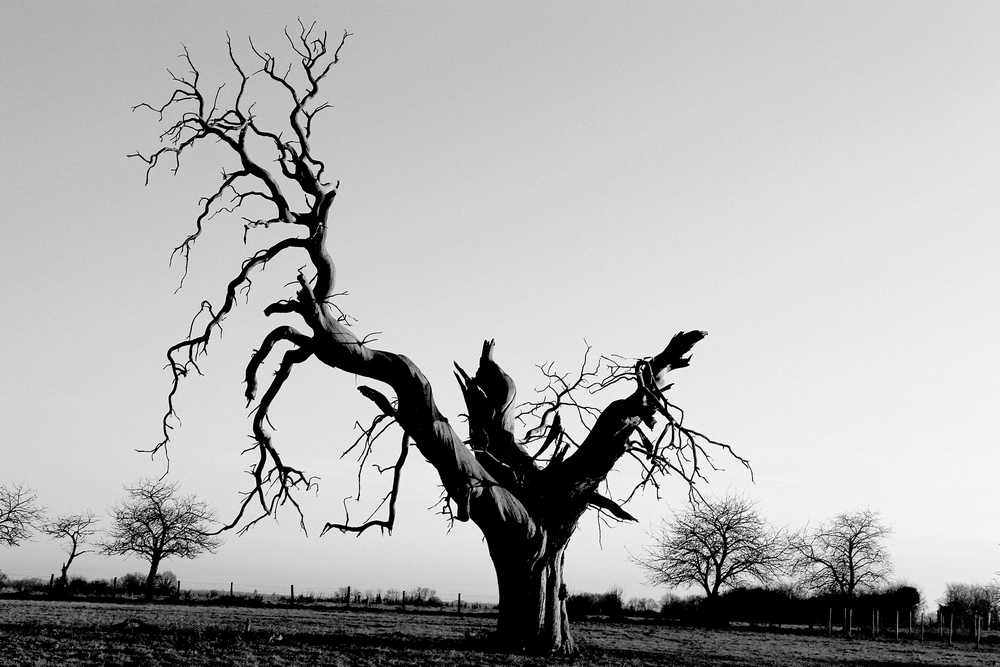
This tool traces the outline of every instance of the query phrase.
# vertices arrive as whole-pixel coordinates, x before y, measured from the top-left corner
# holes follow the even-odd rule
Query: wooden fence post
[[[458,593],[457,606],[457,610],[458,614],[461,614],[461,608],[462,604],[461,597],[461,593]]]
[[[290,587],[290,601],[293,606],[295,603],[294,585],[292,584]]]
[[[234,595],[234,585],[232,581],[231,581],[230,585],[230,589],[229,596],[232,598]]]
[[[832,607],[829,608],[828,621],[828,637],[832,637],[833,632],[832,627]]]
[[[346,606],[349,608],[351,604],[351,596],[352,594],[351,590],[351,586],[348,586],[347,589],[346,602]]]
[[[949,633],[948,642],[949,646],[953,645],[954,618],[954,613],[953,611],[949,613]]]
[[[117,575],[113,580],[112,593],[112,598],[116,597],[117,589]]]
[[[406,598],[405,591],[406,590],[402,591],[401,603],[402,609],[404,609],[405,611],[406,605]]]
[[[899,637],[899,612],[900,611],[896,610],[895,615],[895,640],[898,641]]]
[[[181,582],[178,578],[177,583],[176,594],[179,599],[180,595],[181,587]]]

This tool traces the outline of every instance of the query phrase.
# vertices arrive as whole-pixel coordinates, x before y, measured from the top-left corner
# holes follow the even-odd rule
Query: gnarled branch
[[[249,293],[253,271],[294,249],[306,253],[311,278],[300,270],[295,295],[266,306],[264,313],[298,315],[308,329],[280,326],[265,336],[246,367],[246,399],[257,400],[259,371],[278,344],[290,343],[253,416],[253,444],[245,451],[258,455],[250,470],[254,486],[245,493],[237,515],[227,528],[239,525],[252,503],[261,511],[243,530],[290,502],[305,525],[294,491],[312,488],[316,481],[282,459],[268,425],[269,410],[296,365],[312,358],[334,369],[387,384],[394,395],[391,399],[372,389],[361,389],[383,412],[361,440],[363,465],[386,418],[394,421],[438,472],[448,498],[456,503],[455,518],[534,540],[546,515],[556,511],[567,527],[590,505],[625,520],[632,517],[616,502],[596,492],[618,460],[629,454],[644,466],[636,490],[674,472],[692,484],[709,464],[708,447],[731,449],[683,425],[683,414],[664,398],[666,373],[688,365],[690,349],[705,335],[697,331],[678,333],[658,355],[637,361],[630,369],[603,358],[591,366],[587,353],[577,375],[558,374],[551,364],[541,367],[548,383],[543,397],[516,410],[514,383],[494,360],[494,342],[485,341],[475,376],[455,365],[468,410],[470,438],[464,442],[437,407],[429,381],[417,365],[403,354],[371,348],[367,337],[359,339],[335,303],[336,267],[328,249],[329,213],[338,189],[322,181],[324,164],[311,154],[312,119],[329,104],[318,100],[319,87],[336,64],[349,32],[331,53],[326,36],[300,22],[298,35],[285,34],[299,62],[282,69],[273,55],[249,43],[260,68],[251,73],[241,66],[229,41],[229,54],[239,83],[231,105],[221,104],[222,88],[207,94],[188,52],[183,53],[189,72],[175,78],[175,90],[164,106],[139,105],[164,116],[176,112],[178,116],[160,137],[165,146],[146,156],[134,154],[147,164],[146,176],[164,158],[173,157],[178,169],[181,155],[207,138],[221,143],[239,163],[201,203],[194,230],[174,250],[187,263],[206,222],[219,214],[240,215],[249,201],[273,207],[270,216],[243,216],[244,232],[272,224],[294,224],[298,235],[290,235],[250,255],[231,279],[220,305],[205,302],[200,313],[208,317],[167,351],[172,380],[163,421],[163,438],[151,451],[166,450],[177,414],[173,403],[181,378],[198,369],[198,360],[241,296]],[[290,97],[289,111],[278,130],[253,113],[244,100],[249,81],[259,75]],[[633,393],[598,410],[585,398],[624,379],[636,382]],[[394,470],[393,490],[383,499],[392,514],[405,447]],[[530,418],[536,422],[521,440],[515,434],[516,422]],[[656,435],[646,435],[640,427],[652,429],[658,415],[666,424]],[[391,519],[364,522],[362,526],[390,528]],[[327,523],[325,529],[356,530],[348,523]]]

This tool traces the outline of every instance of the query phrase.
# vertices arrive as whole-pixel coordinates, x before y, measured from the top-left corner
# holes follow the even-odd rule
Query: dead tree
[[[390,423],[401,427],[402,437],[385,502],[386,518],[326,523],[324,530],[360,532],[370,528],[392,530],[399,478],[411,443],[437,470],[446,495],[446,508],[458,522],[473,521],[484,534],[496,572],[500,599],[499,638],[507,647],[542,652],[574,650],[565,610],[562,573],[565,549],[583,513],[591,506],[621,520],[634,520],[619,504],[599,491],[617,461],[630,456],[642,469],[635,487],[656,486],[664,475],[676,474],[692,485],[710,461],[707,449],[724,446],[683,425],[681,412],[666,399],[666,373],[688,365],[688,351],[706,334],[696,331],[678,333],[658,354],[632,361],[603,358],[570,378],[546,367],[550,390],[534,404],[516,405],[514,381],[496,364],[493,341],[485,342],[474,374],[455,366],[467,407],[468,435],[463,438],[439,410],[429,382],[416,363],[399,352],[377,349],[353,332],[350,321],[338,307],[330,216],[340,181],[331,182],[310,141],[315,117],[329,105],[318,96],[350,34],[332,42],[303,24],[286,38],[294,54],[288,66],[250,42],[250,68],[228,48],[236,85],[224,90],[205,90],[188,52],[182,56],[187,72],[173,76],[175,90],[163,106],[138,105],[157,114],[166,125],[160,149],[140,157],[147,165],[147,175],[164,161],[176,172],[182,155],[201,143],[217,143],[229,150],[237,166],[224,171],[216,188],[202,198],[195,229],[173,252],[186,264],[208,218],[225,213],[243,216],[245,236],[262,227],[285,227],[287,234],[248,256],[232,277],[220,302],[203,302],[201,323],[167,351],[172,380],[159,451],[167,446],[177,418],[173,401],[181,380],[193,371],[226,317],[250,288],[251,276],[277,257],[294,254],[307,258],[288,296],[265,307],[264,314],[296,315],[301,326],[277,326],[264,336],[246,368],[246,400],[254,404],[252,482],[230,526],[246,529],[287,502],[300,513],[296,494],[313,486],[314,480],[283,457],[272,436],[268,414],[292,373],[304,363],[316,363],[379,383],[358,388],[380,411],[355,445],[369,453]],[[255,114],[247,84],[258,77],[274,86],[287,99],[287,115],[267,122]],[[599,410],[587,406],[584,399],[594,391],[619,382],[634,382],[634,391]],[[259,384],[263,364],[272,356],[280,357],[275,373]],[[562,427],[570,413],[584,424],[582,436]]]
[[[42,530],[46,534],[52,539],[67,540],[66,548],[67,558],[61,568],[61,574],[58,581],[60,586],[66,586],[68,582],[68,570],[74,560],[81,555],[92,552],[92,550],[82,548],[98,530],[95,526],[100,518],[88,509],[85,513],[72,515],[60,516],[46,523]]]

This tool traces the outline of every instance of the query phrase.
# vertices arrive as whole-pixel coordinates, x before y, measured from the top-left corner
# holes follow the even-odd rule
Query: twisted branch
[[[166,451],[174,424],[179,422],[174,401],[182,377],[199,370],[198,361],[241,295],[249,295],[252,271],[293,250],[305,250],[312,276],[299,272],[295,296],[268,305],[264,314],[297,314],[309,330],[280,326],[266,335],[245,368],[247,405],[257,399],[260,369],[279,344],[290,343],[253,414],[253,444],[244,451],[258,454],[249,472],[254,484],[243,496],[237,516],[226,528],[240,524],[252,504],[261,512],[240,530],[244,531],[288,502],[297,510],[304,531],[304,518],[293,493],[316,486],[315,479],[283,461],[273,442],[268,419],[270,408],[295,366],[313,358],[334,369],[386,383],[396,393],[393,401],[367,386],[358,389],[382,410],[345,454],[360,446],[359,465],[365,467],[377,439],[394,422],[405,431],[397,464],[379,470],[393,473],[393,486],[375,511],[388,505],[388,518],[362,522],[326,523],[323,529],[359,533],[371,527],[392,530],[401,470],[411,440],[438,472],[459,521],[476,520],[489,536],[497,528],[509,539],[535,540],[553,512],[569,531],[555,540],[564,544],[585,507],[592,506],[624,521],[633,519],[618,503],[596,492],[618,460],[627,455],[640,462],[643,473],[630,496],[668,474],[680,475],[692,488],[706,465],[714,467],[708,450],[719,447],[749,466],[727,446],[683,425],[683,413],[665,399],[667,372],[688,365],[690,348],[705,335],[696,331],[677,334],[660,354],[627,365],[608,357],[591,364],[589,344],[576,374],[560,374],[551,363],[539,367],[546,381],[541,398],[514,408],[515,384],[493,359],[494,341],[486,341],[475,376],[455,365],[468,410],[470,439],[463,441],[437,407],[427,376],[405,355],[369,348],[369,337],[359,338],[335,303],[336,268],[327,246],[328,216],[339,186],[323,182],[324,163],[311,154],[312,120],[330,104],[317,101],[318,92],[350,34],[346,32],[331,54],[326,36],[300,22],[298,36],[284,32],[298,60],[282,72],[274,56],[249,43],[260,68],[251,73],[240,65],[229,39],[227,49],[239,83],[231,105],[220,105],[223,87],[206,96],[200,88],[200,74],[185,49],[186,74],[173,75],[175,90],[163,106],[137,105],[163,116],[176,111],[177,117],[161,135],[162,147],[147,155],[132,153],[146,164],[146,178],[161,161],[174,158],[173,173],[179,169],[181,154],[208,138],[223,144],[239,162],[239,167],[223,172],[218,187],[200,201],[194,230],[174,249],[170,259],[182,258],[186,277],[191,251],[207,223],[221,213],[242,217],[245,240],[251,229],[286,223],[302,230],[250,255],[229,282],[220,306],[204,301],[186,337],[166,351],[171,383],[162,424],[163,439],[148,452]],[[290,109],[279,130],[268,127],[243,100],[250,79],[258,75],[291,97]],[[636,382],[634,393],[599,410],[587,401],[597,392],[625,380]],[[268,216],[243,215],[249,202],[274,208]],[[532,422],[521,440],[513,433],[517,423]],[[662,430],[647,435],[640,426],[653,430],[657,416],[665,418]],[[295,189],[294,197],[284,194],[282,187]]]
[[[200,373],[198,357],[206,352],[211,339],[236,304],[238,296],[250,293],[252,271],[264,268],[269,261],[292,249],[307,249],[320,235],[320,221],[336,190],[324,192],[312,170],[303,165],[309,153],[279,139],[279,135],[260,130],[251,111],[245,107],[244,96],[249,80],[261,71],[249,73],[240,64],[227,35],[228,54],[237,76],[237,90],[230,108],[219,108],[223,86],[215,90],[210,104],[201,87],[199,71],[185,47],[182,57],[188,70],[180,74],[169,73],[176,86],[166,103],[158,107],[145,103],[134,106],[133,111],[144,108],[155,112],[162,121],[168,113],[176,111],[178,116],[159,137],[165,145],[147,155],[137,152],[129,155],[146,163],[146,184],[152,171],[164,158],[173,158],[172,174],[178,172],[182,154],[206,139],[215,139],[229,148],[240,164],[239,168],[223,173],[218,187],[208,196],[202,198],[193,231],[171,252],[171,262],[178,257],[184,261],[179,290],[188,271],[192,247],[204,231],[205,223],[220,213],[236,214],[252,199],[273,206],[275,213],[266,219],[246,219],[245,230],[278,222],[306,226],[307,236],[286,238],[249,256],[229,283],[221,306],[215,309],[210,302],[203,302],[199,314],[206,313],[209,320],[195,332],[194,321],[187,337],[167,349],[167,366],[171,373],[171,385],[167,397],[167,408],[162,420],[162,439],[146,452],[153,454],[163,451],[169,467],[168,447],[173,426],[180,423],[174,403],[181,379],[193,371]],[[254,496],[266,513],[290,499],[290,488],[309,481],[300,472],[283,464],[261,428],[273,395],[284,379],[271,384],[272,394],[259,408],[255,434],[261,457],[251,471],[257,485],[245,498],[236,521],[240,519]],[[310,211],[295,213],[267,165],[273,161],[272,156],[251,154],[248,138],[250,134],[272,139],[284,177],[291,178],[312,199]],[[272,331],[252,358],[246,372],[248,403],[256,394],[256,372],[279,339],[294,342],[302,351],[308,348],[308,337],[289,328]],[[317,81],[327,74],[330,66],[320,62],[326,47],[316,49],[316,41],[309,46],[310,32],[304,29],[301,37],[304,47],[315,49],[315,57],[301,62],[307,70],[322,66],[321,75],[306,71],[310,81]],[[297,137],[308,139],[308,132],[299,125],[301,116],[316,113],[305,108],[318,90],[314,88],[294,105],[290,120]],[[280,374],[309,355],[304,352],[284,357]],[[263,484],[277,483],[279,493],[265,497]],[[268,470],[267,460],[275,466]]]

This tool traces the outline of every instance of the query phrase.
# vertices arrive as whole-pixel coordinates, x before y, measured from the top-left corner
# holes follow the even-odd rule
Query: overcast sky
[[[325,91],[335,108],[319,116],[315,150],[341,184],[331,241],[347,310],[386,348],[408,354],[432,380],[443,410],[455,421],[463,409],[451,362],[474,368],[483,339],[496,338],[496,357],[527,399],[539,383],[538,362],[573,370],[588,343],[602,354],[652,355],[679,330],[708,330],[671,392],[692,426],[730,444],[753,463],[756,481],[723,455],[705,493],[745,492],[777,526],[801,527],[849,510],[873,508],[895,529],[889,543],[898,578],[919,586],[933,602],[948,582],[988,582],[1000,568],[998,503],[1000,223],[1000,4],[983,2],[317,3],[42,3],[0,2],[0,225],[0,484],[26,483],[52,515],[105,510],[121,497],[123,485],[163,474],[166,461],[134,452],[157,441],[169,383],[164,352],[184,335],[201,299],[217,299],[244,254],[240,221],[217,218],[194,249],[190,277],[175,295],[182,269],[167,263],[226,163],[220,151],[191,152],[177,177],[159,169],[144,188],[144,166],[126,154],[157,148],[157,116],[131,106],[168,99],[183,44],[212,86],[231,78],[224,49],[227,30],[239,57],[248,58],[247,37],[284,59],[282,28],[300,17],[335,35],[352,32]],[[432,508],[440,495],[433,469],[415,458],[407,465],[394,535],[317,536],[324,521],[343,518],[342,499],[354,493],[352,466],[337,458],[374,407],[356,395],[354,378],[315,366],[297,374],[274,418],[279,446],[292,463],[321,478],[320,493],[306,499],[308,538],[290,512],[228,542],[216,555],[164,564],[187,586],[287,591],[429,587],[450,598],[494,599],[497,589],[485,545],[473,524],[449,526]],[[291,281],[296,265],[269,266],[193,378],[181,387],[170,477],[231,518],[246,480],[249,423],[242,397],[242,366],[267,329],[259,311]],[[629,507],[640,523],[600,530],[595,515],[586,515],[566,557],[569,589],[658,597],[628,556],[642,551],[650,527],[686,500],[684,484],[667,481],[660,501],[649,494]],[[0,550],[0,569],[13,577],[48,577],[62,563],[61,545],[38,538],[17,548]],[[144,569],[142,561],[84,555],[70,571],[93,579]]]

